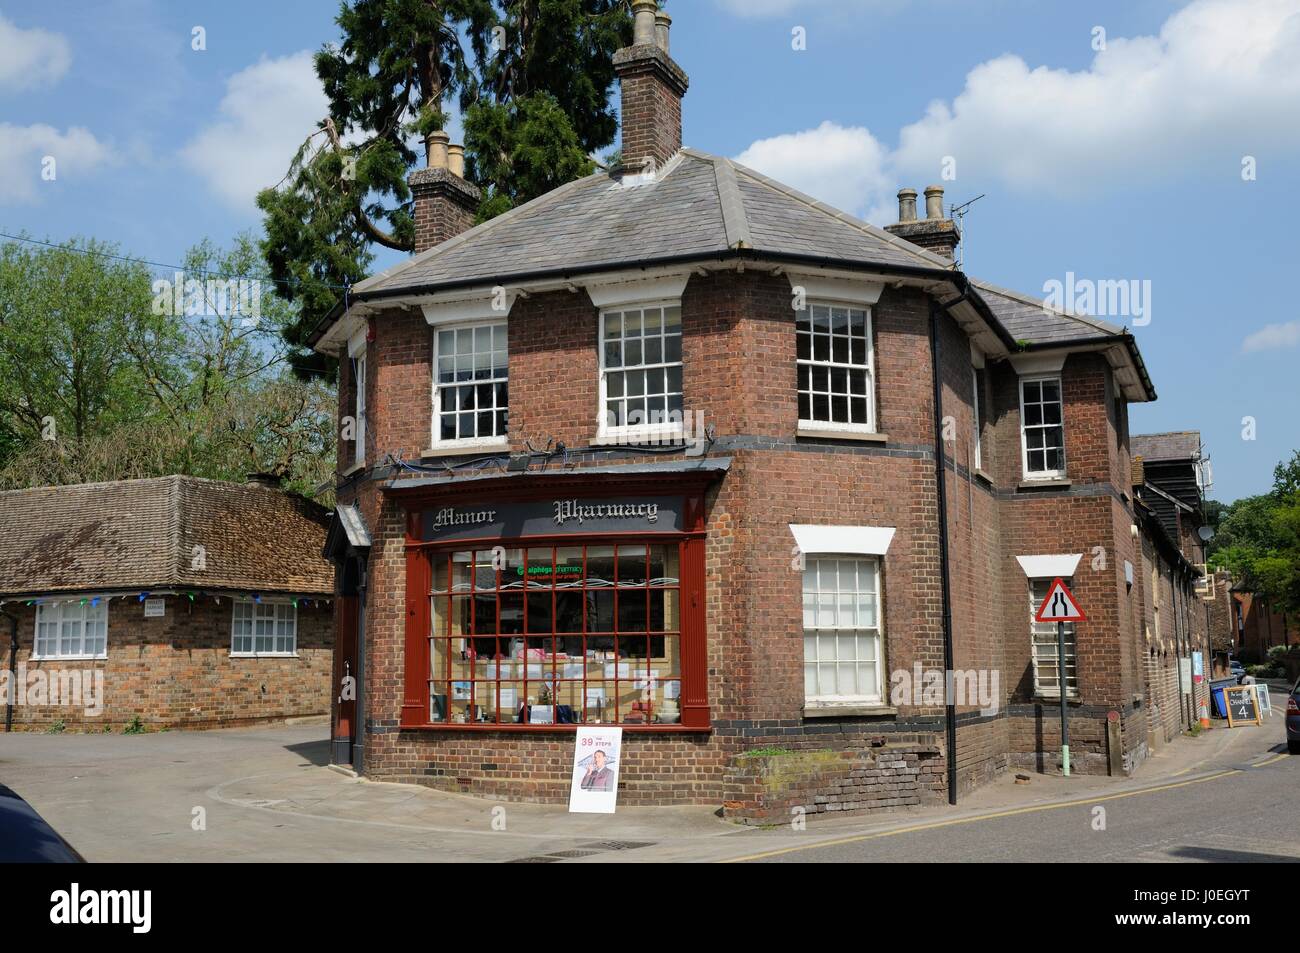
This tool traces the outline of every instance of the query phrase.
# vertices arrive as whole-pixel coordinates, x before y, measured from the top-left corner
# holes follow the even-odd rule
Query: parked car
[[[57,863],[85,863],[84,858],[73,848],[22,798],[6,786],[0,784],[0,862]]]
[[[1300,679],[1298,679],[1288,695],[1286,715],[1286,728],[1288,749],[1291,754],[1300,754],[1300,705],[1297,700],[1300,696]]]
[[[1241,662],[1232,658],[1229,662],[1229,669],[1231,676],[1235,678],[1238,684],[1242,684],[1242,679],[1246,674],[1245,669]]]

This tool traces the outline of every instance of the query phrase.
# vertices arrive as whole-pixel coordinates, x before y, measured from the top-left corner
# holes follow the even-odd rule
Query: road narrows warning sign
[[[1056,578],[1052,582],[1044,599],[1035,616],[1035,621],[1044,623],[1053,622],[1070,622],[1085,621],[1087,618],[1062,578]]]

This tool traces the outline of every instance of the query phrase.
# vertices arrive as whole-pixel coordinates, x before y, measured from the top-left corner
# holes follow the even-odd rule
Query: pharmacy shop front
[[[570,733],[580,725],[618,725],[630,732],[702,732],[710,728],[704,602],[706,492],[717,471],[696,471],[667,478],[611,479],[594,473],[429,483],[399,480],[387,493],[401,502],[406,518],[406,608],[401,729],[446,732]]]

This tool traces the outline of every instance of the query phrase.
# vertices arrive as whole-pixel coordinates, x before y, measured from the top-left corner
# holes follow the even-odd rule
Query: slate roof
[[[999,322],[1015,341],[1027,341],[1037,345],[1047,345],[1061,342],[1124,336],[1124,328],[1091,316],[1067,313],[1048,307],[1043,300],[973,279],[972,282]]]
[[[1131,452],[1134,457],[1141,457],[1144,462],[1175,460],[1188,460],[1199,455],[1201,447],[1201,436],[1199,431],[1183,431],[1141,435],[1131,435]]]
[[[333,591],[333,569],[320,555],[329,511],[307,500],[256,484],[238,484],[181,476],[40,488],[0,492],[0,596],[37,595],[57,592],[180,589],[233,590],[327,595]],[[203,545],[207,569],[191,569],[193,546]]]
[[[966,283],[954,262],[810,197],[727,158],[683,148],[652,180],[616,179],[602,172],[576,180],[354,285],[352,302],[372,301],[490,284],[563,279],[595,272],[741,254],[795,263],[838,265],[926,277],[953,275],[955,288]],[[1100,319],[1046,308],[1042,299],[971,280],[983,318],[1009,349],[1017,342],[1039,349],[1067,342],[1115,340],[1129,352],[1137,377],[1151,400],[1155,395],[1135,343],[1125,329]],[[314,331],[314,343],[341,314],[341,307]]]
[[[412,290],[436,290],[439,285],[506,280],[520,275],[570,274],[748,249],[777,254],[795,254],[870,265],[952,271],[953,263],[727,159],[684,148],[653,180],[627,185],[601,172],[570,183],[353,286],[357,299]]]

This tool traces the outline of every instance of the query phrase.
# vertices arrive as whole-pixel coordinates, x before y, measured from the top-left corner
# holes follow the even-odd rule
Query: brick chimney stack
[[[435,131],[426,138],[427,167],[413,172],[408,179],[414,202],[415,236],[415,253],[420,254],[472,227],[481,196],[479,189],[464,179],[464,146],[450,144],[446,132]]]
[[[669,34],[671,17],[659,10],[657,0],[633,0],[634,34],[632,45],[616,52],[613,63],[621,84],[622,118],[622,171],[634,174],[650,171],[665,164],[682,146],[681,102],[689,85],[688,76],[669,55]]]
[[[944,217],[943,208],[944,188],[938,185],[931,185],[924,190],[926,219],[917,221],[917,191],[906,187],[898,192],[899,208],[899,223],[886,226],[886,230],[921,247],[950,259],[954,259],[956,246],[960,243],[960,232],[953,220]]]

